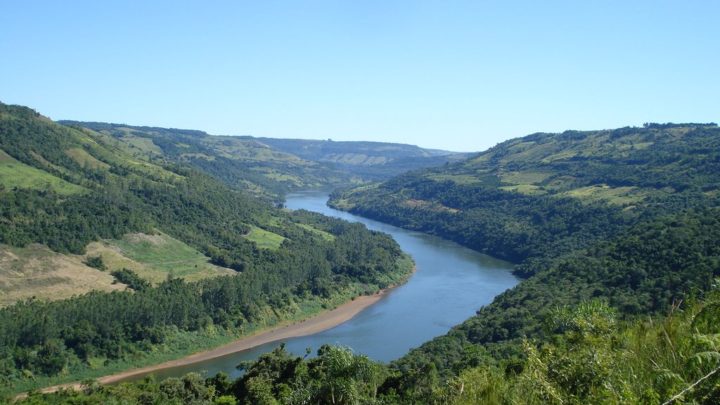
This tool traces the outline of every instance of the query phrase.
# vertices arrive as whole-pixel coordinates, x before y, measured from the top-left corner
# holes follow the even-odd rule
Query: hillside
[[[505,142],[462,162],[402,175],[386,182],[358,188],[335,196],[332,202],[335,206],[392,223],[437,234],[455,240],[472,248],[519,263],[529,258],[558,254],[590,244],[593,240],[607,239],[626,226],[649,214],[670,213],[687,208],[712,206],[720,195],[719,130],[715,125],[656,125],[643,128],[624,128],[612,131],[577,132],[569,131],[559,134],[536,134]],[[522,267],[530,275],[533,268]]]
[[[66,125],[89,129],[110,137],[116,141],[116,145],[128,154],[151,160],[163,160],[191,166],[211,176],[233,188],[250,192],[255,195],[275,199],[278,194],[297,189],[327,187],[334,184],[351,184],[362,180],[350,173],[341,171],[330,165],[303,159],[291,154],[275,150],[262,143],[246,137],[214,136],[201,131],[131,126],[126,125],[88,122],[60,121]]]
[[[435,166],[441,166],[447,162],[458,161],[468,156],[468,154],[421,148],[413,145],[377,142],[317,140],[254,138],[259,141],[277,150],[293,154],[307,160],[333,163],[338,167],[370,180],[384,180],[408,171]]]
[[[114,138],[118,148],[131,155],[153,160],[159,159],[189,165],[223,182],[233,188],[248,191],[256,195],[274,199],[291,190],[353,185],[370,180],[387,179],[404,171],[444,164],[455,155],[448,152],[429,150],[410,145],[362,142],[335,142],[304,140],[289,140],[240,136],[214,136],[201,131],[134,126],[93,122],[61,121],[65,125],[89,129]]]
[[[244,333],[290,319],[297,319],[398,282],[410,271],[408,262],[392,238],[357,225],[305,212],[288,212],[234,189],[189,165],[132,152],[112,135],[60,125],[23,106],[0,105],[0,299],[0,356],[0,385],[19,390],[157,361],[228,341]]]
[[[600,301],[590,301],[577,306],[557,308],[546,324],[553,340],[540,345],[528,339],[522,342],[524,357],[496,366],[471,366],[449,381],[441,381],[432,367],[400,374],[344,347],[322,346],[315,357],[296,357],[281,347],[242,366],[247,372],[234,381],[223,374],[204,379],[197,372],[159,382],[152,380],[103,386],[89,382],[82,392],[73,391],[50,394],[32,394],[20,404],[95,403],[118,402],[189,403],[208,404],[259,403],[282,404],[312,403],[363,404],[594,404],[598,403],[643,404],[675,403],[716,404],[720,399],[720,376],[717,368],[720,349],[718,340],[720,308],[720,295],[715,288],[705,299],[692,302],[664,317],[627,322],[619,319],[616,312]]]
[[[431,363],[445,375],[455,374],[472,365],[520,355],[522,337],[544,337],[543,321],[557,306],[574,305],[591,298],[604,298],[623,318],[664,312],[675,302],[708,289],[720,272],[718,208],[720,204],[720,130],[715,124],[650,124],[640,128],[582,132],[570,131],[560,134],[537,134],[504,142],[463,162],[403,175],[391,180],[333,195],[333,206],[397,225],[439,235],[475,249],[516,262],[516,273],[528,278],[448,334],[422,346],[394,364],[400,370],[415,370]]]

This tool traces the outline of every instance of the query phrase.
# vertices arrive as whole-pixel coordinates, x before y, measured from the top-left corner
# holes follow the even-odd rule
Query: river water
[[[304,355],[307,347],[315,351],[323,344],[334,344],[347,346],[376,360],[386,362],[399,358],[410,350],[435,337],[446,333],[451,327],[460,323],[474,314],[477,309],[491,302],[495,296],[517,284],[517,279],[511,273],[511,264],[479,253],[449,241],[422,233],[410,231],[327,207],[328,192],[310,191],[287,195],[286,207],[293,210],[303,209],[364,224],[370,229],[388,233],[398,242],[402,249],[413,257],[418,269],[407,283],[394,289],[377,303],[366,309],[350,320],[336,327],[316,334],[263,345],[249,350],[191,365],[162,370],[155,373],[157,378],[174,377],[190,372],[203,372],[210,376],[222,370],[234,378],[241,374],[235,367],[242,361],[252,360],[284,343],[288,350],[298,355]]]

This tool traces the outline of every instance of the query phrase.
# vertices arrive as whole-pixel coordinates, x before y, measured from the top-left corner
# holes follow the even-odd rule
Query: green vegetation
[[[416,146],[396,144],[367,142],[342,142],[299,140],[287,140],[231,136],[215,136],[199,131],[88,122],[62,121],[64,124],[105,135],[109,144],[138,159],[154,161],[160,159],[191,166],[235,189],[246,191],[258,196],[278,202],[283,194],[294,190],[358,184],[368,180],[386,179],[405,171],[442,164],[450,160],[456,160],[465,155],[441,151],[423,149]],[[87,158],[74,152],[77,161],[88,162]]]
[[[305,229],[322,237],[326,240],[330,242],[334,241],[334,236],[331,234],[327,232],[318,229],[306,224],[297,224],[300,226]]]
[[[528,355],[523,346],[523,338],[547,342],[551,337],[542,325],[554,307],[575,306],[590,299],[604,299],[622,320],[662,313],[690,295],[702,296],[720,274],[720,199],[720,129],[712,124],[651,125],[641,128],[624,128],[612,131],[581,132],[571,131],[560,134],[535,134],[501,144],[466,161],[403,175],[380,184],[334,194],[331,203],[336,207],[393,224],[442,236],[483,252],[516,262],[516,274],[528,278],[444,336],[434,339],[392,364],[403,376],[432,367],[443,381],[450,381],[475,366],[495,367],[502,362],[526,360]]]
[[[354,182],[352,174],[339,171],[331,165],[301,159],[294,155],[274,150],[262,143],[247,137],[212,136],[200,131],[146,127],[138,127],[115,124],[63,121],[68,125],[105,136],[107,143],[129,155],[141,160],[157,161],[162,160],[192,167],[210,176],[234,189],[248,192],[268,200],[279,201],[278,196],[292,190],[325,186],[332,184],[348,184]]]
[[[94,251],[107,258],[109,265],[114,269],[119,269],[124,267],[131,268],[142,277],[154,283],[164,281],[169,276],[182,278],[188,281],[194,281],[204,278],[232,274],[232,271],[213,265],[208,257],[189,245],[162,233],[151,235],[138,233],[134,234],[128,234],[117,240],[105,240],[101,246],[93,246]]]
[[[264,230],[264,229],[253,226],[250,230],[246,237],[247,239],[256,243],[259,248],[275,250],[279,248],[285,239],[283,236]]]
[[[116,278],[117,281],[122,283],[126,285],[130,288],[136,291],[141,291],[145,290],[149,288],[151,284],[147,281],[139,277],[136,273],[131,270],[123,268],[123,269],[111,272],[111,275]]]
[[[713,124],[647,125],[643,128],[533,135],[506,142],[467,160],[334,194],[335,206],[400,226],[432,233],[517,263],[516,274],[526,278],[467,321],[389,365],[380,365],[342,348],[323,346],[315,358],[297,358],[280,349],[244,366],[247,372],[236,382],[220,375],[204,380],[198,376],[104,387],[89,383],[85,392],[30,396],[26,403],[498,403],[656,403],[664,401],[709,404],[720,401],[720,297],[716,286],[720,271],[720,130]],[[306,211],[287,212],[237,191],[250,190],[266,197],[302,186],[351,180],[347,171],[326,170],[353,166],[368,179],[377,168],[388,167],[396,150],[389,146],[385,155],[371,153],[374,146],[358,144],[353,154],[330,142],[277,141],[273,147],[252,138],[211,137],[201,132],[88,123],[84,129],[59,126],[25,108],[0,105],[0,148],[4,158],[81,189],[67,194],[48,186],[0,188],[0,238],[2,259],[25,272],[28,266],[15,253],[73,257],[85,272],[112,277],[81,262],[97,265],[98,241],[121,252],[126,260],[148,263],[167,277],[153,280],[106,252],[99,252],[102,262],[122,282],[116,292],[94,292],[52,302],[30,299],[0,309],[0,381],[10,393],[187,354],[257,329],[303,317],[358,295],[399,283],[413,265],[388,236]],[[164,258],[169,254],[193,264],[180,270],[192,276],[194,265],[210,263],[236,273],[190,281],[173,277],[176,267]],[[14,271],[2,271],[0,276],[17,281]],[[297,155],[277,151],[295,147]]]
[[[151,149],[132,155],[111,135],[58,125],[27,108],[0,104],[0,148],[15,161],[87,191],[66,195],[50,189],[0,188],[0,243],[10,246],[2,252],[17,269],[28,270],[28,265],[15,253],[24,253],[34,246],[47,245],[47,257],[73,261],[77,280],[91,274],[110,284],[113,275],[119,282],[111,293],[96,291],[53,302],[32,298],[0,309],[0,385],[13,390],[26,389],[126,365],[133,360],[140,362],[178,334],[198,334],[213,328],[225,337],[238,334],[323,308],[310,302],[329,305],[337,298],[349,299],[361,292],[373,292],[399,281],[409,272],[398,245],[386,235],[368,231],[364,226],[305,212],[290,213],[242,193],[185,164],[155,156]],[[187,265],[206,264],[207,260],[231,274],[189,282],[175,277],[175,273],[194,275]],[[118,265],[118,257],[166,273],[162,280],[145,279],[141,270]],[[13,291],[22,284],[32,296],[39,285],[2,268],[0,276],[10,280]],[[47,296],[65,284],[66,278],[37,279],[47,284]],[[112,275],[82,263],[99,267],[99,256]],[[92,287],[72,285],[76,293],[86,293]],[[41,274],[51,272],[52,268],[31,269]],[[102,249],[119,250],[117,257]],[[173,264],[172,260],[190,263]],[[85,254],[89,245],[93,253]]]
[[[77,185],[73,184],[46,172],[19,162],[0,150],[0,188],[5,189],[21,188],[52,191],[64,195],[75,194],[83,192],[83,188]]]
[[[100,256],[91,256],[83,263],[90,267],[103,271],[107,270],[107,267],[103,261],[102,257]]]
[[[81,393],[72,391],[46,395],[34,394],[20,403],[35,404],[103,403],[109,401],[215,404],[225,403],[288,404],[315,403],[342,404],[517,404],[666,403],[714,404],[720,401],[720,295],[716,289],[701,299],[675,304],[667,316],[627,321],[620,319],[615,310],[600,300],[584,301],[573,307],[554,307],[542,323],[549,336],[544,342],[526,339],[521,342],[523,357],[504,361],[492,366],[470,366],[451,379],[442,382],[433,366],[400,372],[341,347],[322,346],[314,358],[293,357],[282,347],[240,366],[246,370],[242,377],[232,382],[224,373],[204,379],[197,373],[158,382],[152,379],[113,386],[100,386],[89,380]]]

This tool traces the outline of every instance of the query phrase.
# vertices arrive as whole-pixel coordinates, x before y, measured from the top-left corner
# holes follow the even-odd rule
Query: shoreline
[[[391,286],[381,290],[372,295],[361,295],[332,309],[295,323],[277,326],[239,339],[216,348],[199,352],[177,359],[153,365],[128,370],[94,379],[102,385],[118,383],[154,372],[171,368],[189,365],[229,355],[256,347],[265,344],[282,340],[310,335],[324,331],[340,325],[348,321],[367,308],[378,302],[394,289],[403,284],[418,270],[414,265],[412,271],[401,284]],[[42,393],[52,393],[65,389],[79,390],[83,387],[79,381],[46,387],[35,391]],[[16,396],[15,400],[26,398],[28,393],[23,393]]]

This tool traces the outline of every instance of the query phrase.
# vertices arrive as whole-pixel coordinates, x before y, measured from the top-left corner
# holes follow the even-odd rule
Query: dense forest
[[[223,404],[489,404],[686,403],[713,404],[720,402],[720,326],[717,321],[720,316],[720,297],[716,286],[704,298],[675,303],[668,316],[627,321],[603,300],[587,300],[575,306],[558,306],[541,321],[547,337],[544,341],[524,339],[518,344],[524,356],[489,366],[468,366],[452,378],[443,380],[433,366],[402,372],[371,360],[344,347],[322,346],[312,358],[292,356],[281,347],[260,357],[257,361],[238,365],[246,371],[241,378],[232,381],[223,373],[206,379],[197,374],[157,381],[148,378],[141,382],[104,386],[88,381],[80,392],[68,391],[52,394],[32,394],[19,404],[93,404],[116,403]]]
[[[361,226],[303,211],[287,212],[240,192],[191,167],[175,162],[152,161],[125,154],[108,135],[58,125],[27,108],[0,104],[0,148],[5,169],[1,184],[18,184],[0,187],[0,243],[15,247],[39,242],[62,254],[83,254],[89,242],[136,232],[169,234],[206,255],[213,264],[234,270],[236,274],[188,283],[169,274],[167,280],[154,286],[126,268],[112,272],[116,280],[130,287],[124,291],[92,292],[57,302],[34,298],[0,309],[0,386],[15,389],[42,383],[39,377],[61,376],[66,379],[85,370],[151,352],[178,333],[215,331],[232,336],[303,313],[306,303],[332,304],[335,297],[346,299],[400,282],[411,270],[408,260],[390,237]],[[274,236],[280,245],[276,249],[264,248],[247,236],[253,232]],[[91,257],[87,262],[100,272],[104,266],[101,259]],[[13,180],[26,173],[41,179],[37,182]]]
[[[501,295],[470,319],[393,363],[393,368],[406,374],[432,366],[444,379],[457,377],[470,367],[524,358],[523,338],[548,339],[543,320],[557,307],[577,305],[589,299],[601,299],[623,319],[666,313],[676,303],[691,296],[702,296],[720,274],[720,130],[715,124],[649,124],[644,127],[592,132],[569,131],[561,134],[538,134],[508,141],[463,162],[406,174],[386,182],[335,193],[330,203],[336,207],[393,224],[442,236],[477,250],[516,262],[516,273],[527,279]]]

